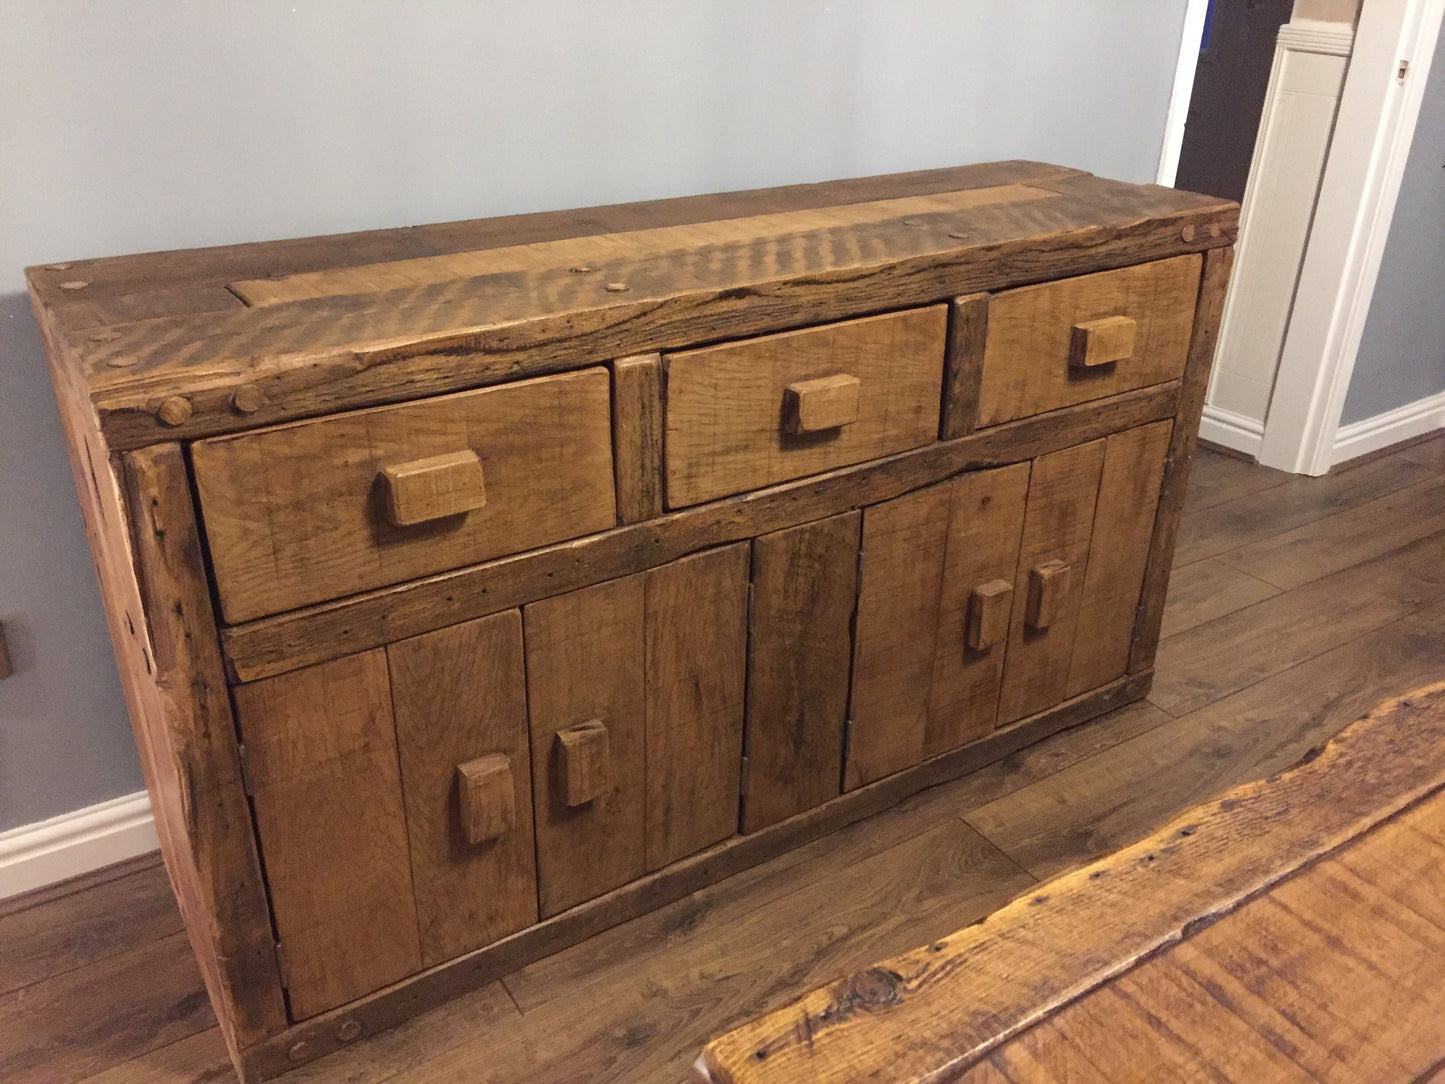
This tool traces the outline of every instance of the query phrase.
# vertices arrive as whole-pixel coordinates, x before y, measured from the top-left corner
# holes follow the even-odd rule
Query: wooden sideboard
[[[858,180],[302,240],[58,264],[28,271],[167,865],[224,1034],[243,1079],[269,1078],[566,945],[1147,693],[1174,539],[1238,222],[1233,203],[1034,163],[1010,162]]]

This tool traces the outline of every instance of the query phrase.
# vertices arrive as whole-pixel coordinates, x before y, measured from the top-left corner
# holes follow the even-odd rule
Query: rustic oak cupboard
[[[1238,212],[1225,201],[1015,161],[853,181],[403,230],[36,267],[29,274],[166,862],[224,1034],[243,1078],[266,1079],[606,927],[1146,693]]]

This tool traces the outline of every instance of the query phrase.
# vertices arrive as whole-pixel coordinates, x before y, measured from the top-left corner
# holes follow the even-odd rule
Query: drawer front
[[[731,836],[737,829],[742,742],[749,546],[745,542],[703,552],[646,572],[525,606],[526,658],[541,915],[548,917]]]
[[[1186,364],[1202,258],[1193,254],[999,293],[990,299],[977,425],[988,426],[1179,378]]]
[[[859,787],[990,733],[994,726],[1006,656],[1008,623],[1017,602],[1012,590],[1031,466],[1025,463],[973,473],[864,510],[863,566],[853,670],[852,729],[845,775],[845,789]]]
[[[665,452],[667,504],[674,509],[927,444],[937,437],[946,324],[946,305],[855,320],[674,354],[667,357]]]
[[[224,619],[235,623],[609,528],[616,523],[611,451],[609,376],[604,368],[592,369],[198,442],[192,449],[196,481]]]

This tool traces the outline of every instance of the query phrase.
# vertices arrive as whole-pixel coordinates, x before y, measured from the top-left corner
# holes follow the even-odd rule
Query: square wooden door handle
[[[1003,641],[1008,635],[1013,586],[1003,579],[995,579],[973,589],[969,599],[966,630],[966,643],[968,648],[975,651],[983,651]]]
[[[509,832],[516,824],[515,789],[509,757],[504,754],[491,754],[460,764],[457,769],[462,829],[467,842],[474,845],[500,838]]]
[[[1072,570],[1069,564],[1060,560],[1052,560],[1034,567],[1030,573],[1025,618],[1027,624],[1036,629],[1044,629],[1050,626],[1061,616],[1065,600],[1069,591]]]
[[[556,773],[555,784],[564,805],[569,808],[581,806],[605,794],[607,790],[610,765],[610,746],[608,733],[603,722],[599,718],[557,732],[554,743]]]
[[[1075,324],[1071,330],[1069,368],[1085,370],[1130,358],[1134,351],[1137,326],[1135,319],[1125,316],[1114,316]]]
[[[385,492],[387,517],[395,526],[407,526],[468,512],[482,507],[486,504],[482,465],[475,451],[464,450],[383,467],[380,474]]]
[[[860,380],[852,375],[840,374],[790,384],[784,391],[784,414],[788,433],[799,434],[835,428],[857,421],[858,416]]]

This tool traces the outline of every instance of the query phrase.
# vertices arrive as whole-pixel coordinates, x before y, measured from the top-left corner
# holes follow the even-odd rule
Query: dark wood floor
[[[1445,435],[1316,479],[1294,477],[1203,451],[1190,489],[1153,692],[1148,700],[1086,725],[597,937],[285,1078],[289,1082],[476,1084],[483,1082],[680,1082],[704,1040],[839,974],[944,935],[993,910],[1039,881],[1141,837],[1173,813],[1243,781],[1275,773],[1383,699],[1445,674]],[[11,1084],[224,1081],[230,1071],[161,870],[148,859],[0,905],[0,1078]]]

